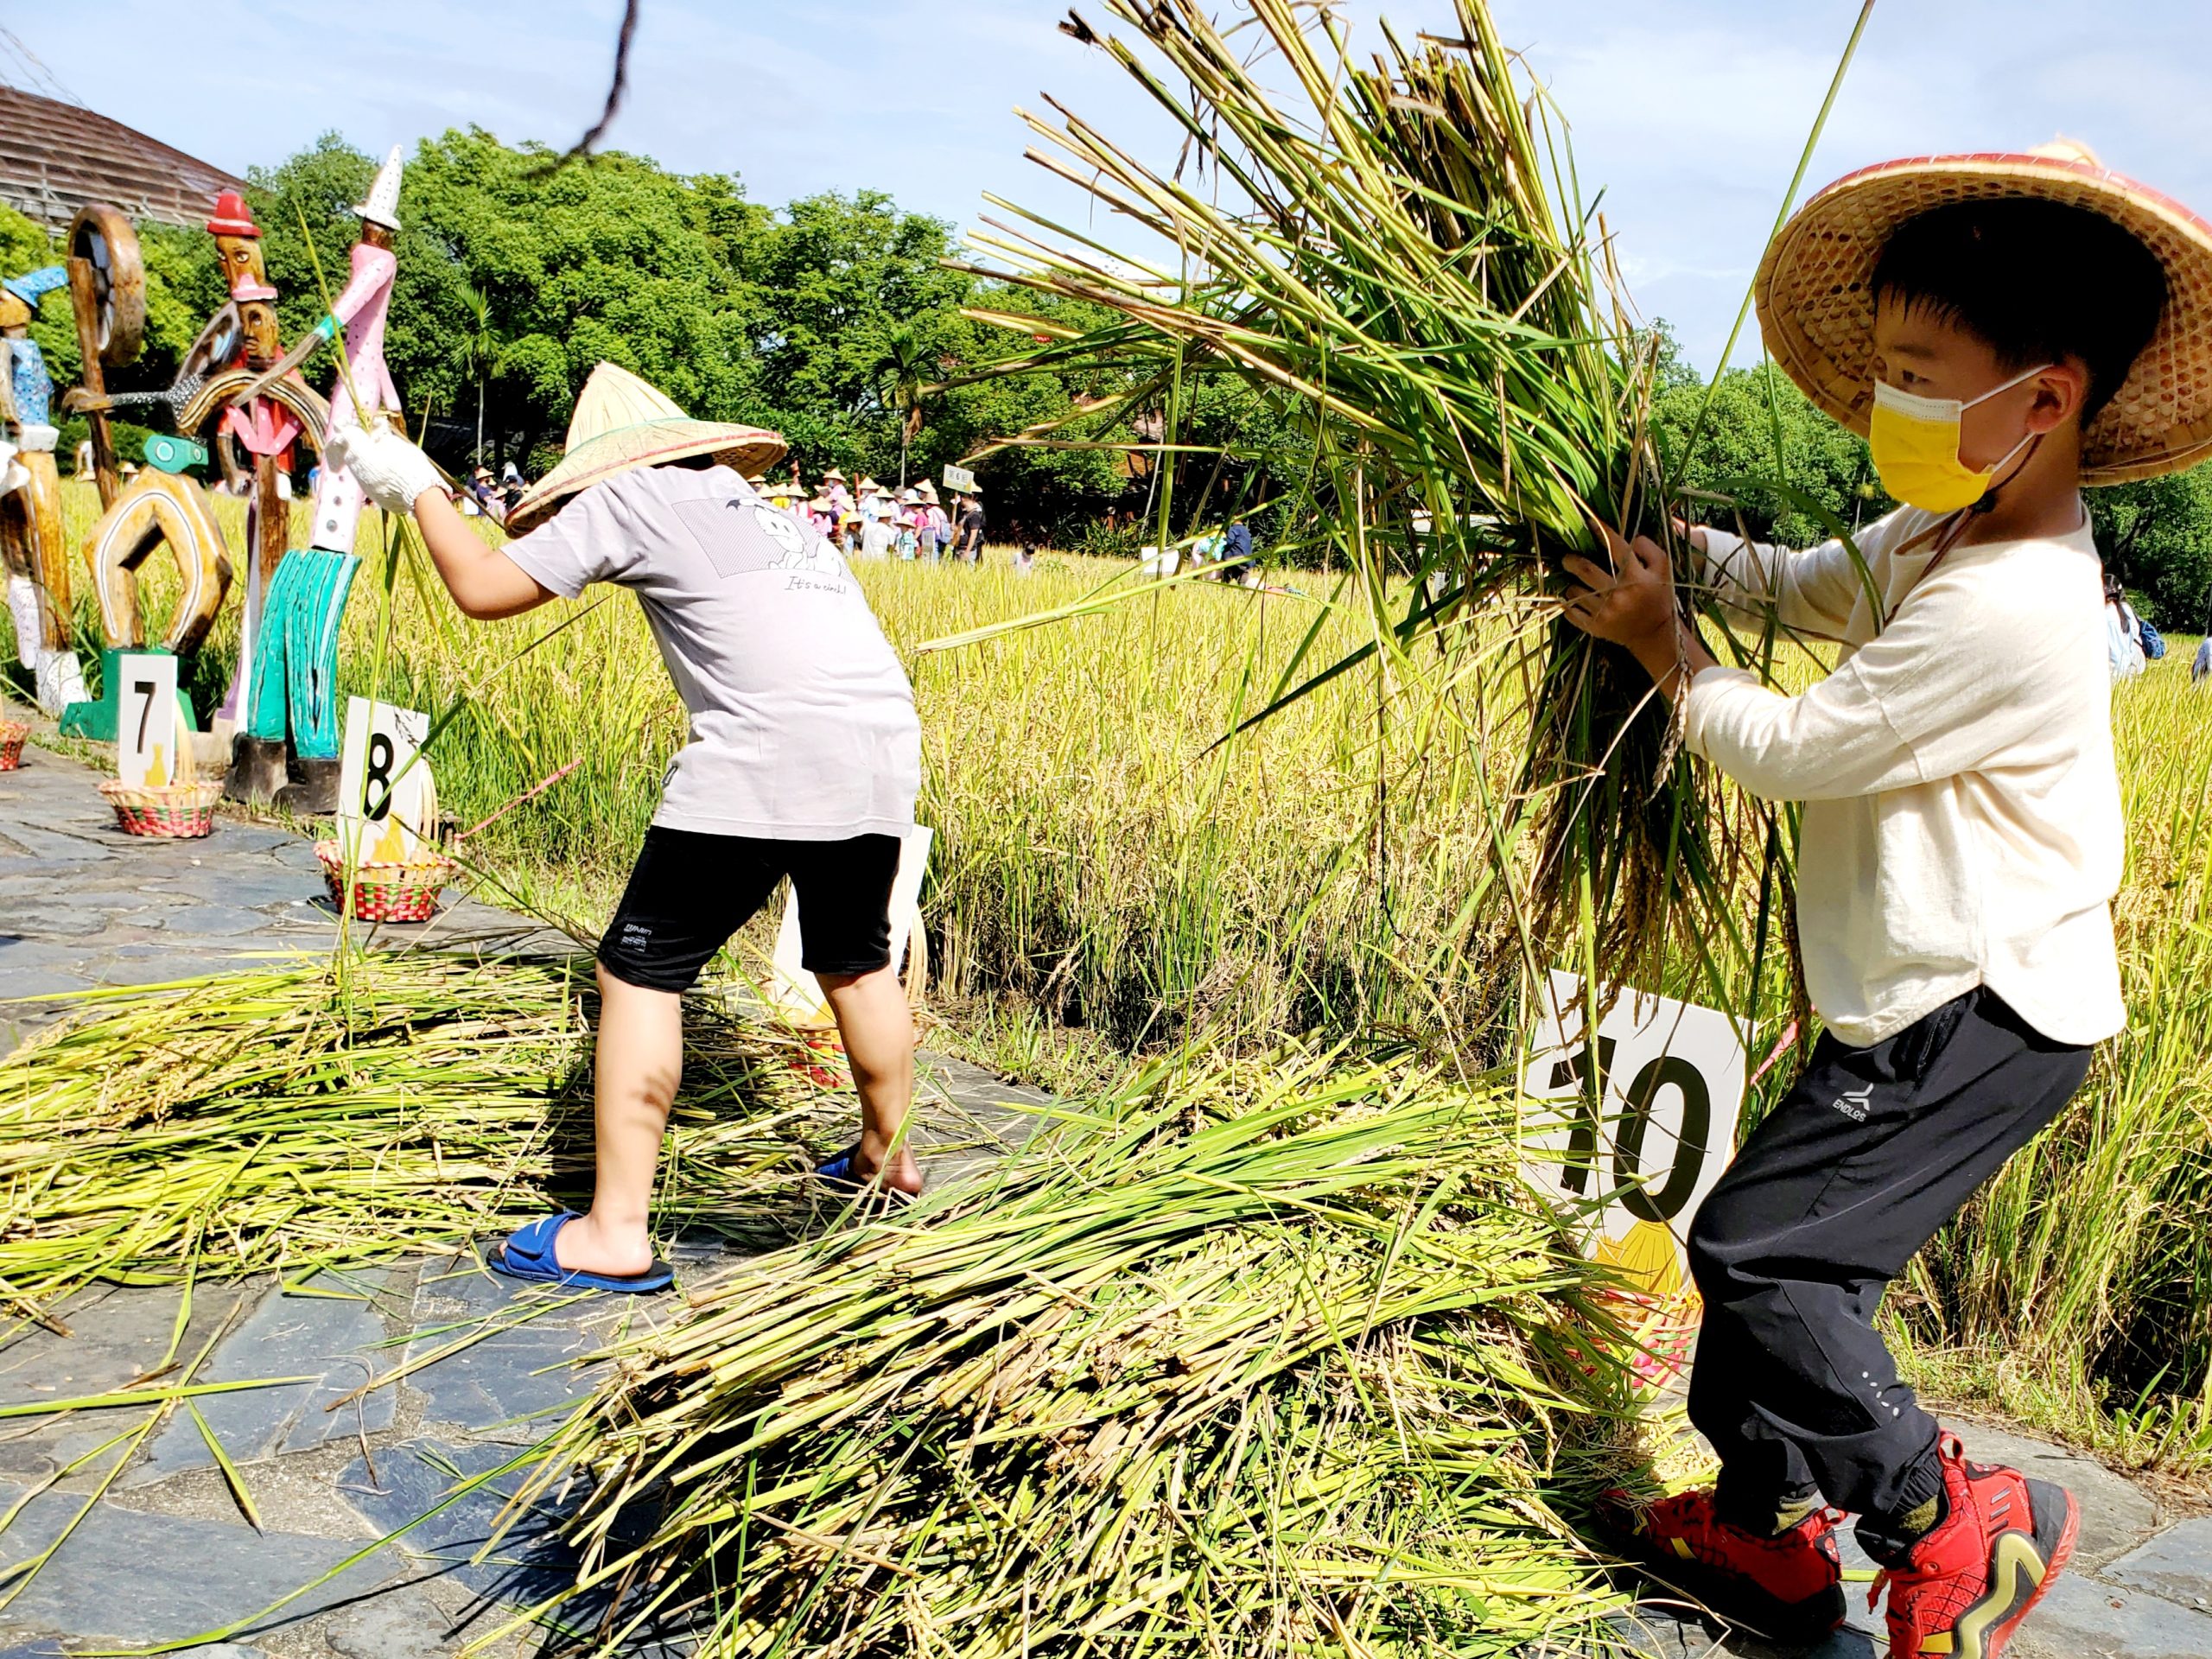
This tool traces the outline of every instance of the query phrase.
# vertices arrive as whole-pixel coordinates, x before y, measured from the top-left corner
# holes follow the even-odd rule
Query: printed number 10
[[[1664,1223],[1682,1212],[1694,1192],[1703,1170],[1711,1129],[1711,1099],[1702,1076],[1688,1060],[1663,1054],[1645,1064],[1625,1090],[1625,1110],[1614,1145],[1612,1162],[1618,1195],[1624,1208],[1640,1219]],[[1592,1086],[1590,1047],[1586,1045],[1554,1065],[1549,1085],[1555,1089],[1575,1084],[1580,1107],[1572,1129],[1560,1181],[1563,1190],[1585,1197],[1596,1158],[1599,1123],[1596,1102],[1617,1045],[1616,1039],[1599,1037],[1596,1086]],[[1655,1190],[1643,1184],[1642,1155],[1659,1091],[1671,1084],[1682,1094],[1682,1119],[1675,1160],[1665,1181]]]

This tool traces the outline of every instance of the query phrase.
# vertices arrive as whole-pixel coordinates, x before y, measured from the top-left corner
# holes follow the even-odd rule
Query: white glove
[[[434,463],[419,448],[396,432],[383,428],[348,426],[331,433],[323,455],[327,463],[349,473],[368,498],[385,512],[404,515],[411,512],[416,500],[427,491],[447,493],[447,486]]]

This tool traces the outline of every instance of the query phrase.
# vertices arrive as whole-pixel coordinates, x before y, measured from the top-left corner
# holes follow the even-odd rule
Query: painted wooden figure
[[[68,551],[63,543],[59,482],[54,452],[58,432],[51,419],[54,386],[39,346],[27,334],[41,298],[67,283],[67,267],[50,265],[0,282],[0,353],[4,355],[5,373],[0,379],[0,563],[3,563],[19,662],[33,672],[36,699],[42,711],[54,715],[86,696],[82,670],[74,649]]]
[[[278,802],[302,813],[327,813],[335,807],[340,769],[336,680],[340,628],[359,561],[353,549],[363,496],[349,473],[325,461],[319,472],[309,546],[284,555],[259,623],[238,757],[265,767],[272,751],[280,753],[289,733],[298,781],[276,792]],[[397,198],[403,167],[401,149],[395,145],[356,211],[362,231],[352,251],[349,280],[313,334],[325,340],[344,333],[344,357],[329,397],[329,431],[375,419],[382,410],[398,415],[400,402],[382,355],[385,321],[397,264],[391,245],[398,226]],[[279,369],[302,359],[315,341],[304,340]]]
[[[196,482],[169,471],[150,467],[126,481],[114,451],[109,422],[112,410],[137,404],[165,404],[182,421],[188,397],[206,378],[190,365],[168,392],[108,395],[105,370],[133,362],[141,348],[144,320],[144,274],[137,239],[128,219],[112,207],[95,204],[80,210],[71,227],[68,270],[82,362],[83,384],[67,395],[64,407],[86,415],[91,429],[85,448],[105,510],[86,539],[84,554],[99,605],[105,642],[111,652],[144,647],[148,643],[138,591],[140,570],[156,550],[167,547],[179,570],[181,586],[162,647],[179,655],[196,650],[212,627],[232,576],[229,550],[209,504]],[[236,353],[243,329],[231,304],[205,327],[193,355],[204,363],[213,347]],[[64,731],[105,736],[112,709],[79,701],[63,712]]]

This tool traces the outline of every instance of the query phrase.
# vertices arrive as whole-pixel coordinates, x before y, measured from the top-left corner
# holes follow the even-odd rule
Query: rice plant
[[[569,967],[380,953],[330,963],[273,968],[82,998],[78,1016],[36,1035],[0,1063],[0,1292],[10,1316],[55,1322],[54,1306],[92,1280],[139,1285],[275,1270],[295,1279],[317,1269],[469,1247],[586,1194],[591,1166],[589,1047],[582,979]],[[686,1067],[655,1214],[665,1229],[704,1228],[755,1245],[781,1240],[778,1196],[797,1190],[807,1147],[831,1144],[828,1101],[789,1065],[790,1046],[698,999],[688,1012]]]
[[[1646,429],[1654,361],[1624,308],[1602,223],[1582,199],[1557,112],[1503,46],[1481,0],[1459,0],[1459,39],[1386,40],[1371,66],[1353,59],[1344,22],[1330,9],[1255,0],[1236,26],[1217,23],[1196,0],[1107,0],[1127,35],[1065,27],[1111,56],[1154,100],[1185,140],[1179,155],[1145,160],[1061,105],[1027,122],[1042,143],[1030,156],[1173,254],[1147,258],[1003,202],[1014,221],[974,237],[988,275],[1109,308],[1116,321],[1009,357],[995,373],[1077,365],[1127,389],[1069,417],[1073,426],[1161,406],[1169,429],[1194,378],[1234,374],[1277,402],[1310,442],[1323,512],[1313,530],[1357,575],[1368,639],[1305,683],[1319,684],[1363,662],[1375,677],[1376,718],[1414,724],[1428,749],[1510,747],[1520,758],[1510,790],[1483,804],[1496,874],[1491,901],[1515,918],[1488,957],[1497,987],[1565,957],[1598,984],[1694,982],[1707,1001],[1751,1010],[1770,943],[1763,919],[1789,907],[1783,819],[1680,753],[1664,703],[1624,654],[1581,638],[1559,620],[1548,573],[1568,550],[1605,556],[1595,521],[1671,538],[1666,485]],[[1745,661],[1766,662],[1772,639],[1733,645]],[[1377,836],[1396,829],[1378,789]],[[977,313],[1028,333],[1033,321]]]
[[[579,1583],[534,1617],[599,1590],[618,1597],[593,1643],[609,1653],[645,1630],[686,1629],[701,1655],[903,1652],[985,1656],[1113,1651],[1517,1654],[1533,1640],[1589,1637],[1619,1603],[1559,1514],[1593,1478],[1581,1452],[1616,1439],[1629,1403],[1593,1270],[1512,1181],[1512,1095],[1491,1080],[1459,1084],[1409,1058],[1298,1050],[1245,1062],[1187,1054],[1057,1113],[1058,1130],[999,1180],[893,1222],[839,1230],[738,1266],[697,1296],[687,1320],[617,1350],[618,1372],[553,1441],[531,1490],[583,1497],[569,1531],[586,1549]]]

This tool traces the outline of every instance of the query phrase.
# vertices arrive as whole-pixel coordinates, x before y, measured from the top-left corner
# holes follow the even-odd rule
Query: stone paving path
[[[257,1504],[263,1527],[250,1528],[196,1425],[175,1415],[145,1443],[27,1591],[0,1611],[0,1659],[168,1641],[228,1626],[359,1555],[344,1572],[224,1643],[193,1649],[221,1659],[425,1659],[452,1653],[559,1582],[568,1561],[541,1514],[526,1518],[486,1560],[474,1559],[516,1481],[499,1478],[391,1545],[377,1540],[435,1506],[462,1476],[495,1469],[538,1437],[594,1380],[587,1359],[623,1322],[672,1318],[675,1299],[563,1298],[504,1281],[464,1256],[408,1260],[341,1281],[202,1286],[194,1296],[183,1353],[222,1333],[199,1380],[306,1376],[304,1383],[202,1397],[200,1410]],[[283,830],[226,817],[204,842],[139,842],[118,832],[86,768],[34,747],[22,771],[0,775],[0,1052],[55,1011],[41,999],[86,986],[149,984],[240,965],[257,953],[325,950],[336,928],[308,843]],[[1967,1428],[1971,1452],[2065,1482],[2083,1502],[2084,1526],[2077,1560],[2012,1646],[2007,1659],[2212,1659],[2212,1520],[2184,1516],[2088,1459],[1993,1429]],[[176,1290],[94,1287],[64,1306],[69,1338],[33,1327],[0,1343],[0,1406],[103,1394],[140,1376],[169,1345],[180,1305]],[[59,1472],[143,1414],[106,1412],[0,1423],[0,1513],[23,1505],[0,1538],[0,1571],[48,1548],[83,1505],[92,1482]],[[959,1063],[925,1055],[922,1119],[932,1181],[956,1180],[1003,1155],[1029,1121],[1014,1109],[1039,1098]],[[1883,1649],[1859,1595],[1852,1626],[1814,1653],[1793,1655],[1724,1634],[1681,1611],[1648,1603],[1623,1630],[1630,1650],[1650,1659],[1874,1659]],[[514,916],[464,900],[424,927],[384,929],[384,936],[480,950],[567,950],[571,943]],[[714,1264],[678,1247],[678,1266],[696,1274]]]

